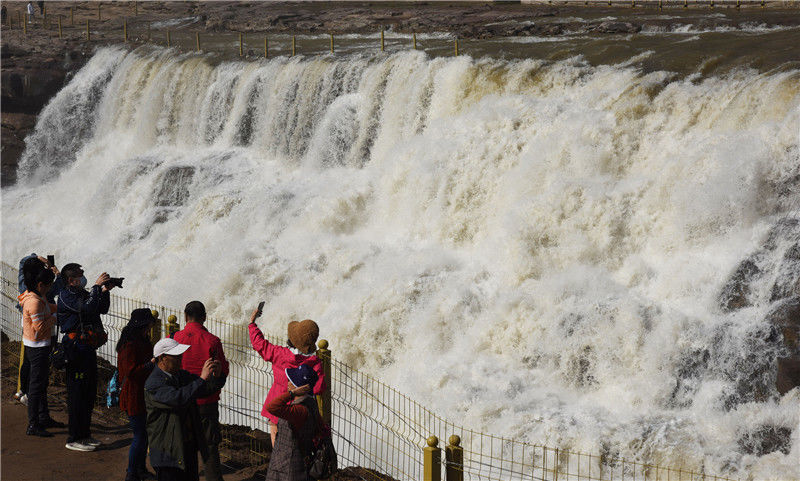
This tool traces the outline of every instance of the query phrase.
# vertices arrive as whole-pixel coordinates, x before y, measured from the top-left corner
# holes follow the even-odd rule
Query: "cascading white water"
[[[768,377],[778,349],[765,340],[771,288],[788,244],[773,250],[763,263],[774,267],[754,284],[753,306],[725,313],[718,301],[721,290],[743,258],[759,248],[778,219],[798,216],[800,161],[800,71],[789,68],[769,72],[735,71],[719,77],[679,77],[663,72],[644,73],[632,65],[589,66],[578,58],[555,62],[430,57],[415,51],[381,57],[299,58],[213,64],[203,57],[159,50],[104,48],[43,111],[20,165],[19,186],[3,191],[3,258],[10,262],[33,250],[128,278],[123,294],[176,306],[201,298],[216,318],[242,320],[260,299],[266,300],[264,328],[280,333],[289,320],[310,317],[319,322],[337,357],[388,382],[444,415],[479,430],[585,451],[609,451],[655,463],[700,466],[717,473],[753,473],[758,479],[800,479],[799,390],[779,398],[773,389],[758,401],[736,390],[746,379]],[[744,452],[739,439],[764,424],[794,429],[792,446],[761,456]]]

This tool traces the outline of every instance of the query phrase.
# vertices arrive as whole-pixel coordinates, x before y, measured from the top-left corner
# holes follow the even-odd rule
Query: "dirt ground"
[[[18,364],[19,342],[3,341],[1,350],[2,374],[0,385],[0,479],[14,481],[102,481],[124,479],[132,436],[125,415],[117,408],[107,409],[100,398],[105,396],[105,388],[111,375],[112,367],[103,361],[98,370],[98,406],[93,417],[92,435],[104,444],[95,451],[87,453],[71,451],[65,448],[67,432],[66,392],[63,386],[63,375],[60,371],[52,372],[48,391],[50,415],[65,427],[49,429],[55,436],[51,438],[42,438],[24,435],[27,425],[27,408],[15,400]],[[253,465],[250,452],[253,441],[269,446],[266,433],[241,426],[223,426],[224,440],[220,450],[223,463],[223,476],[226,481],[249,481],[264,480],[269,463]],[[348,467],[337,473],[330,481],[395,481],[387,476],[364,468]]]

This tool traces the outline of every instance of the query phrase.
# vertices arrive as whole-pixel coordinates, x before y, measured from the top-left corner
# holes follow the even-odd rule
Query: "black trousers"
[[[25,346],[24,353],[25,358],[29,364],[28,407],[28,420],[29,426],[38,426],[40,422],[43,422],[49,419],[49,413],[47,401],[47,390],[49,379],[49,356],[52,346],[38,347]]]
[[[158,481],[199,481],[198,462],[198,451],[196,446],[185,446],[185,455],[184,460],[185,470],[169,467],[155,467]]]
[[[66,370],[67,403],[68,407],[68,435],[67,442],[79,441],[91,437],[90,425],[93,408],[96,400],[97,382],[97,364],[96,353],[94,349],[76,349],[71,350],[69,355]]]
[[[198,411],[208,450],[208,457],[204,463],[204,476],[206,481],[223,481],[221,473],[221,464],[219,452],[219,445],[221,442],[221,428],[219,422],[219,415],[218,402],[208,404],[198,405]]]

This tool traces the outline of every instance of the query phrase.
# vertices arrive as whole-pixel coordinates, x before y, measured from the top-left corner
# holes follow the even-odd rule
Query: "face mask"
[[[88,282],[86,277],[84,276],[82,276],[80,280],[80,286],[81,288],[85,288]]]

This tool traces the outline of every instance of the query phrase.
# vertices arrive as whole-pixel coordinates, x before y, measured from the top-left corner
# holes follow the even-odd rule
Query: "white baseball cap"
[[[182,344],[171,338],[165,338],[158,341],[153,348],[153,353],[156,358],[164,354],[173,355],[177,356],[182,354],[191,347],[190,345]]]

